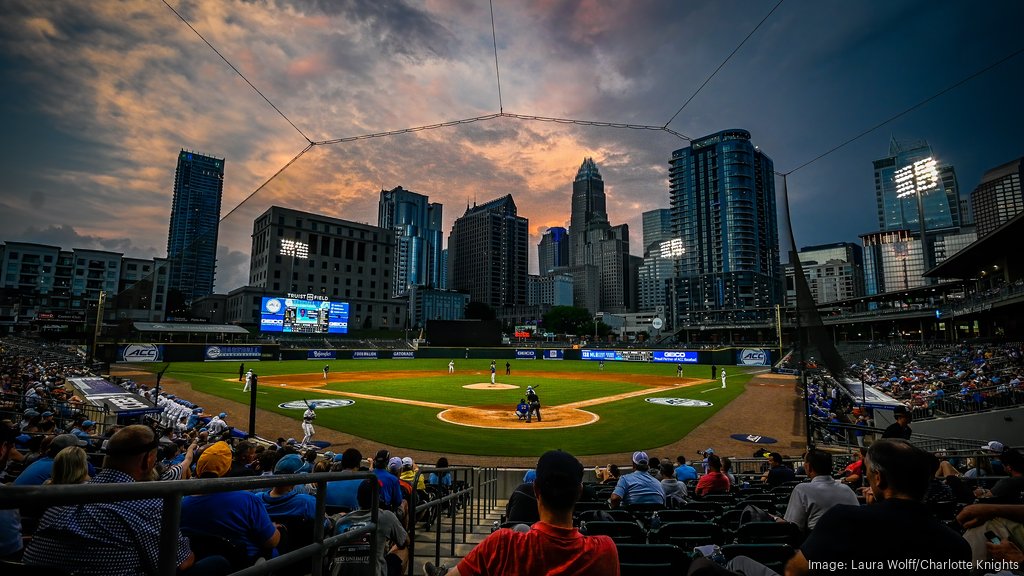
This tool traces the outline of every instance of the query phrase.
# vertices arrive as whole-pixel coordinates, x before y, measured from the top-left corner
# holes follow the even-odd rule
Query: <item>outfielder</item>
[[[316,417],[315,409],[316,403],[312,403],[307,405],[307,410],[304,412],[303,417],[302,430],[304,435],[301,443],[304,445],[309,445],[312,441],[315,431],[312,424]]]
[[[448,364],[448,373],[452,375],[455,371],[455,369],[454,360],[450,360]]]

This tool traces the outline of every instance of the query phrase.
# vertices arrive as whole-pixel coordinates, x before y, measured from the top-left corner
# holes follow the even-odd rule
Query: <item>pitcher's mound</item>
[[[470,389],[493,390],[497,390],[516,389],[520,387],[516,385],[495,383],[496,384],[486,383],[476,383],[472,384],[464,385],[463,388]]]
[[[558,407],[541,409],[542,421],[534,420],[528,424],[525,420],[519,420],[515,414],[513,405],[458,407],[441,411],[437,417],[444,422],[473,427],[499,429],[520,430],[565,428],[589,425],[599,420],[599,415],[579,409]]]

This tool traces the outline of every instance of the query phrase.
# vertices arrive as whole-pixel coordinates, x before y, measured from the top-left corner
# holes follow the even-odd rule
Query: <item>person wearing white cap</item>
[[[402,470],[399,478],[411,485],[416,476],[418,469],[414,461],[411,457],[404,457],[402,460]],[[425,480],[424,475],[420,475],[415,488],[419,490],[425,490]]]
[[[646,452],[638,451],[633,453],[632,458],[633,472],[621,476],[608,502],[610,508],[617,508],[621,505],[646,504],[665,504],[665,497],[664,490],[659,480],[649,473],[649,458]]]
[[[312,422],[316,419],[315,407],[316,409],[316,403],[309,403],[303,414],[302,430],[304,435],[301,444],[310,446],[315,432]]]
[[[210,436],[215,438],[221,435],[224,431],[228,429],[228,425],[225,421],[227,414],[226,412],[222,412],[212,418],[206,427]]]
[[[243,388],[243,392],[250,392],[253,376],[253,370],[249,369],[245,374],[245,383]]]

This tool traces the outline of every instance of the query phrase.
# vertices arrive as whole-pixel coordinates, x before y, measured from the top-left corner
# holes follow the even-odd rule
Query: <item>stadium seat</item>
[[[712,516],[703,510],[689,509],[684,508],[676,510],[664,510],[655,512],[651,522],[655,522],[660,525],[670,522],[703,522],[711,520]],[[656,522],[654,518],[657,518]]]
[[[956,501],[938,501],[925,504],[933,516],[940,521],[946,521],[954,519],[956,515],[958,504]]]
[[[690,557],[676,546],[665,544],[635,544],[617,543],[620,567],[620,575],[625,576],[650,576],[658,574],[673,575],[680,575],[685,574],[689,567]]]
[[[218,555],[224,557],[236,572],[251,565],[254,559],[249,559],[246,547],[243,543],[233,541],[223,537],[182,528],[180,533],[189,538],[191,548],[196,557],[200,559],[205,557]]]
[[[281,535],[281,540],[277,547],[279,555],[298,549],[314,542],[314,525],[312,521],[302,516],[275,516],[271,519],[282,526]],[[309,561],[303,561],[275,571],[275,576],[301,576],[309,572]]]
[[[719,525],[725,530],[730,533],[734,533],[739,527],[739,522],[744,509],[741,508],[737,508],[723,512],[718,521]]]
[[[74,576],[76,573],[72,571],[68,571],[54,567],[29,566],[19,562],[4,560],[0,560],[0,574],[7,576],[39,576],[42,574],[53,576]]]
[[[741,525],[736,532],[737,543],[765,544],[787,544],[794,547],[798,547],[803,539],[799,529],[796,525],[788,522],[779,522],[770,521],[766,522],[749,522]]]
[[[729,560],[738,556],[745,556],[762,564],[779,574],[784,572],[786,564],[796,551],[790,546],[785,544],[730,544],[722,547],[723,555]]]
[[[574,514],[579,514],[583,512],[594,510],[610,510],[606,501],[587,501],[589,502],[580,501],[575,504],[574,509]]]
[[[736,501],[736,497],[731,494],[710,494],[701,498],[701,502],[712,502],[720,504],[727,507],[730,507],[734,505]]]
[[[577,517],[579,522],[606,521],[614,521],[635,522],[634,516],[628,511],[620,509],[612,509],[610,510],[591,510],[580,513]]]
[[[760,494],[766,492],[767,486],[759,484],[754,484],[756,485],[751,485],[746,488],[742,488],[735,493],[740,497],[743,497],[754,494]]]
[[[649,539],[651,543],[657,543],[672,544],[678,546],[683,550],[690,550],[694,547],[711,544],[724,544],[725,536],[720,526],[711,522],[669,522],[650,532]]]
[[[683,509],[690,510],[697,510],[703,512],[710,517],[716,517],[721,515],[725,508],[721,503],[702,501],[696,502],[688,502]]]
[[[626,543],[641,544],[646,543],[647,537],[646,533],[641,526],[634,521],[627,522],[611,521],[592,521],[581,524],[580,529],[581,532],[588,535],[606,535],[610,537],[617,543]]]

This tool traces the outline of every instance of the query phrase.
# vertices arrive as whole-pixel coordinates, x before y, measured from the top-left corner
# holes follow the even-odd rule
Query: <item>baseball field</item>
[[[316,425],[394,446],[441,453],[498,456],[535,456],[556,447],[581,455],[625,452],[641,447],[658,447],[676,442],[742,393],[755,370],[727,365],[727,387],[722,390],[720,379],[711,379],[710,365],[685,365],[682,377],[676,376],[676,365],[629,362],[605,362],[603,369],[594,361],[511,360],[511,374],[505,375],[505,360],[498,361],[495,384],[491,384],[490,361],[455,359],[455,373],[448,373],[448,360],[407,359],[408,360],[330,360],[328,377],[323,377],[324,360],[247,363],[258,375],[257,407],[296,420],[296,432],[306,401],[318,403]],[[172,363],[164,377],[190,383],[195,390],[247,405],[249,396],[238,379],[239,363],[225,362]],[[535,387],[541,402],[541,421],[524,422],[513,411],[529,385]],[[244,429],[245,414],[232,414],[230,424]]]

